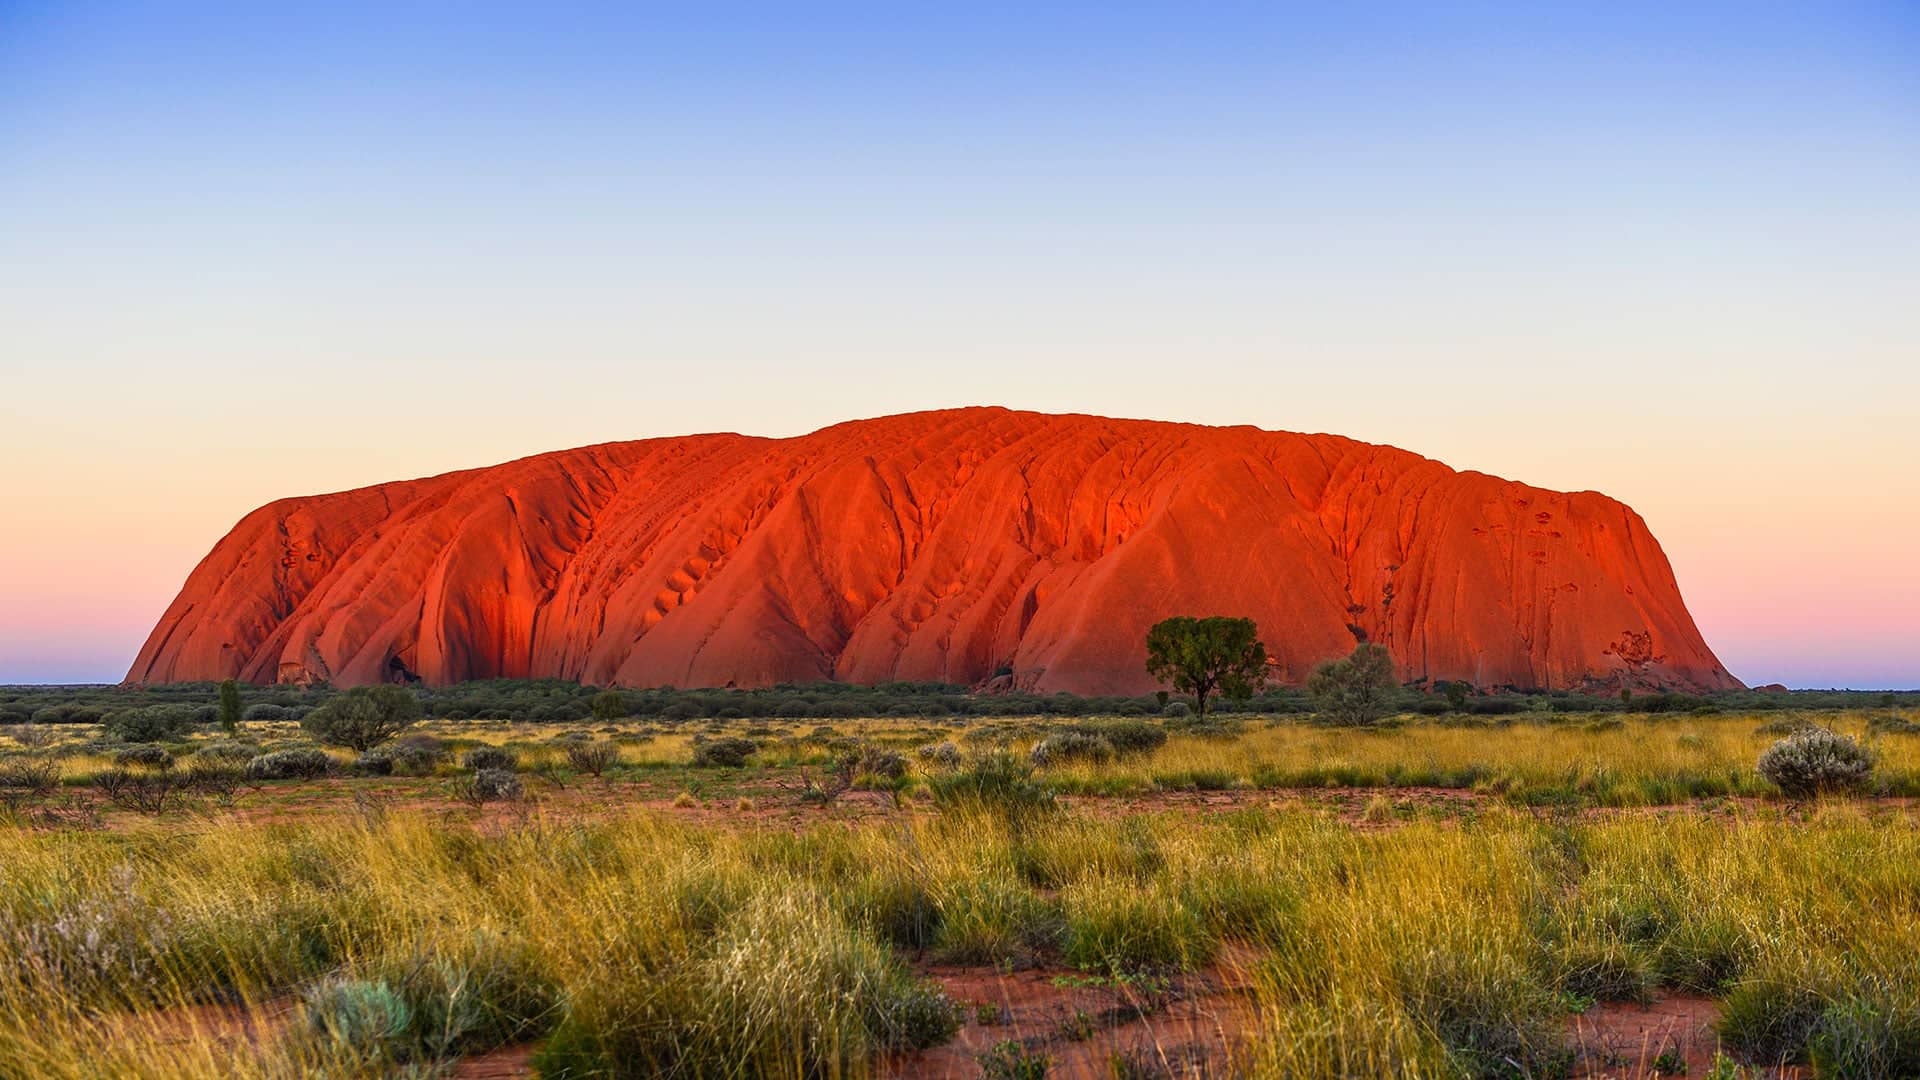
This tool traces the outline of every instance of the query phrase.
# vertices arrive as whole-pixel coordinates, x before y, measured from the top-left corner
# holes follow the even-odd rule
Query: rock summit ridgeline
[[[418,677],[435,684],[490,677],[559,677],[597,684],[751,687],[781,682],[923,680],[976,684],[997,676],[1039,691],[1123,694],[1152,688],[1143,668],[1146,628],[1169,614],[1241,614],[1257,620],[1279,681],[1296,682],[1362,637],[1389,646],[1404,680],[1465,680],[1487,688],[1739,687],[1700,637],[1660,547],[1636,512],[1603,494],[1550,492],[1336,436],[973,408],[854,421],[786,440],[717,433],[599,445],[429,478],[273,502],[247,515],[198,565],[143,647],[127,678],[140,683],[229,678],[352,685]]]

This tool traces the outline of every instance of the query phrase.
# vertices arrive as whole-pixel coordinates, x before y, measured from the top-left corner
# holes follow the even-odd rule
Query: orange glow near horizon
[[[1595,445],[1593,457],[1575,458],[1581,441],[1565,426],[1552,444],[1521,438],[1508,448],[1519,467],[1506,469],[1487,461],[1503,449],[1498,433],[1451,439],[1466,465],[1542,486],[1601,489],[1639,509],[1663,544],[1697,624],[1730,671],[1752,684],[1903,686],[1915,683],[1913,611],[1920,610],[1920,579],[1905,569],[1910,537],[1920,534],[1920,499],[1885,497],[1900,432],[1862,422],[1856,439],[1820,446],[1771,447],[1757,434],[1737,449],[1742,466],[1706,457],[1691,469],[1676,467],[1685,448],[1655,446],[1636,456]],[[485,452],[485,432],[421,430],[410,441],[345,453],[333,448],[155,446],[133,457],[98,443],[45,459],[14,498],[30,528],[0,536],[0,588],[9,615],[0,629],[0,681],[116,681],[189,570],[241,515],[273,497],[320,492],[503,460],[534,445]],[[1447,443],[1449,432],[1430,427],[1393,442],[1446,461],[1446,453],[1419,440]],[[563,432],[530,430],[525,438],[560,438]],[[1543,444],[1556,447],[1551,455],[1527,452]],[[583,431],[575,442],[603,441]]]

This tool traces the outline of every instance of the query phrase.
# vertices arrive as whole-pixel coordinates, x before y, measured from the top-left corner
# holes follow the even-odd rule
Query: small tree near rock
[[[1217,691],[1236,701],[1249,697],[1265,686],[1267,655],[1254,620],[1221,616],[1202,618],[1179,616],[1156,623],[1147,633],[1147,671],[1154,679],[1171,684],[1176,690],[1194,695],[1196,713],[1206,715],[1208,698]]]
[[[324,744],[349,748],[363,753],[396,736],[421,718],[422,709],[415,692],[396,685],[381,685],[353,689],[330,699],[300,720],[302,727],[315,740]]]
[[[237,733],[242,716],[242,704],[238,682],[234,679],[227,679],[220,684],[218,703],[218,721],[223,730],[229,734]]]
[[[1318,713],[1337,724],[1364,726],[1376,723],[1391,712],[1393,693],[1397,689],[1391,656],[1386,648],[1377,644],[1361,643],[1348,657],[1322,663],[1309,679],[1308,689]]]

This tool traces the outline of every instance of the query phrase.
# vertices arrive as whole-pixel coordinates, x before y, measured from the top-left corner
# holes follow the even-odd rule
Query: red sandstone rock
[[[1089,693],[1145,691],[1144,631],[1172,613],[1245,615],[1257,620],[1280,681],[1300,682],[1318,661],[1350,651],[1358,631],[1390,648],[1403,676],[1533,688],[1633,685],[1709,689],[1739,687],[1700,638],[1660,548],[1635,512],[1598,493],[1556,493],[1448,467],[1400,450],[1329,436],[973,408],[847,423],[788,440],[717,434],[600,445],[420,480],[274,502],[249,514],[202,561],[149,637],[127,677],[138,683],[227,678],[367,684],[407,671],[435,684],[478,678],[548,676],[634,686],[757,686],[786,681],[985,680],[1006,664],[1021,687]]]

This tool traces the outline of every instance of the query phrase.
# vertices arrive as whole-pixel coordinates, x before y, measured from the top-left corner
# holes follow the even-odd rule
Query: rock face
[[[632,686],[760,686],[779,682],[933,680],[972,684],[995,677],[1041,691],[1146,692],[1144,634],[1153,621],[1174,614],[1240,614],[1257,620],[1279,681],[1301,683],[1317,662],[1350,651],[1359,635],[1389,647],[1405,680],[1463,679],[1485,688],[1739,687],[1699,636],[1661,549],[1634,511],[1598,493],[1556,493],[1448,467],[1404,451],[1330,436],[974,408],[851,422],[787,440],[716,434],[598,445],[425,479],[273,502],[246,516],[201,562],[147,640],[127,678],[140,683],[229,678],[352,685],[416,677],[435,684],[478,678],[547,676]]]

